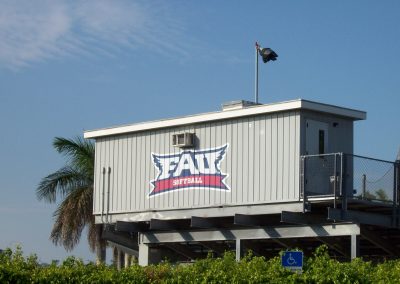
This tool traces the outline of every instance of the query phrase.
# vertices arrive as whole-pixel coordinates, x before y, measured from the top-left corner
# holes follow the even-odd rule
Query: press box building
[[[354,257],[364,250],[363,254],[377,257],[390,255],[387,242],[377,230],[381,227],[394,228],[398,227],[397,208],[398,177],[395,163],[355,156],[353,152],[354,121],[366,119],[366,112],[299,99],[275,104],[257,105],[242,100],[224,105],[222,111],[95,130],[85,132],[85,138],[95,139],[95,176],[93,210],[96,222],[107,225],[103,237],[126,253],[138,255],[140,264],[145,265],[166,257],[179,261],[199,258],[211,251],[217,254],[229,250],[236,250],[238,258],[248,248],[261,255],[276,254],[280,249],[292,247],[311,249],[322,243],[328,244],[332,253],[344,258]],[[367,183],[369,178],[382,172],[384,186]]]

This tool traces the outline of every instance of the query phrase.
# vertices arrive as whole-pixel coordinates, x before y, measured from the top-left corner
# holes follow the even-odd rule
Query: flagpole
[[[257,41],[255,44],[255,103],[258,104],[258,49],[259,47]]]

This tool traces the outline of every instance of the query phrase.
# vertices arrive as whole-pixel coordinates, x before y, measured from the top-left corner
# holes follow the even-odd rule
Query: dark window
[[[319,154],[325,154],[325,131],[323,130],[319,130]]]

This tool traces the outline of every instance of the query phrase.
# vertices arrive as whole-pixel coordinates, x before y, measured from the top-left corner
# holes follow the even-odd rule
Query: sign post
[[[302,271],[303,263],[303,252],[299,251],[285,251],[282,256],[281,261],[282,266],[289,269],[293,271]]]

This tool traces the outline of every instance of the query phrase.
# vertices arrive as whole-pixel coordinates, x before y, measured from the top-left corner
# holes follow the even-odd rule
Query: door
[[[329,127],[328,123],[312,120],[306,120],[306,155],[319,155],[328,153],[328,129]]]
[[[328,123],[312,120],[306,120],[306,155],[321,155],[321,156],[315,156],[306,158],[305,163],[305,188],[307,196],[320,195],[325,195],[330,194],[332,190],[330,178],[333,172],[334,160],[334,155],[322,156],[324,154],[329,153],[328,146],[329,146],[328,133],[329,125]]]

